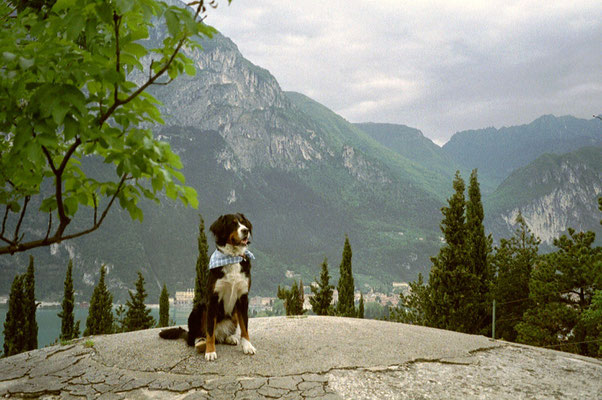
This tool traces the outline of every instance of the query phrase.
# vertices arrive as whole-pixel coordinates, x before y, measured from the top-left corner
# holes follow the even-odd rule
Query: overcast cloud
[[[246,58],[271,72],[284,90],[298,91],[325,105],[352,122],[385,122],[405,124],[422,130],[425,135],[441,145],[457,131],[493,126],[498,127],[528,123],[543,114],[572,115],[586,119],[602,112],[602,1],[544,1],[478,0],[431,1],[283,0],[234,0],[230,6],[223,0],[217,10],[210,10],[207,22],[232,39]]]

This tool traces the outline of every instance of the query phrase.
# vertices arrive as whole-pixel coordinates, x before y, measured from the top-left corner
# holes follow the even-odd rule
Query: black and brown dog
[[[209,296],[199,305],[194,307],[188,318],[188,331],[181,328],[170,328],[161,331],[159,335],[165,339],[185,338],[190,346],[195,345],[198,351],[205,353],[205,359],[211,361],[216,360],[217,356],[215,344],[220,343],[239,345],[239,339],[236,335],[237,326],[240,327],[240,343],[245,354],[255,354],[256,350],[250,341],[248,330],[248,294],[251,284],[251,259],[255,258],[248,249],[252,235],[252,224],[242,213],[222,215],[209,227],[215,239],[216,249],[212,255],[209,264]]]

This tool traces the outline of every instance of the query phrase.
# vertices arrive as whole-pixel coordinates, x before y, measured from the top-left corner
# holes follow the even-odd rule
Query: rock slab
[[[252,342],[258,350],[255,356],[244,355],[240,346],[217,345],[218,359],[210,363],[182,341],[167,341],[159,338],[157,329],[80,339],[67,346],[53,346],[0,360],[0,396],[7,398],[76,399],[265,399],[274,398],[297,399],[467,399],[476,398],[513,399],[528,398],[589,399],[602,398],[602,361],[566,353],[492,340],[484,337],[409,325],[370,320],[311,316],[303,318],[276,317],[251,319],[249,325]]]

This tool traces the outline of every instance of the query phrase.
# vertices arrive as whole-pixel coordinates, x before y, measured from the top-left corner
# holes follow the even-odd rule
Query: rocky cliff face
[[[509,177],[494,194],[491,200],[498,212],[494,218],[493,225],[500,232],[512,232],[517,215],[520,211],[531,230],[546,244],[552,244],[553,240],[566,231],[570,227],[579,231],[592,230],[600,233],[599,221],[602,215],[598,209],[597,199],[602,195],[602,147],[580,149],[582,150],[561,156],[551,155],[544,156],[528,167],[518,170]]]
[[[326,144],[313,131],[311,126],[295,117],[298,113],[284,94],[275,78],[266,70],[252,64],[242,56],[233,42],[218,34],[210,41],[203,41],[204,50],[188,49],[183,52],[195,62],[197,73],[195,77],[183,76],[166,87],[155,89],[154,94],[163,101],[162,111],[168,126],[188,126],[203,131],[217,131],[224,139],[228,148],[222,149],[217,157],[226,168],[236,165],[249,172],[256,167],[267,167],[289,170],[306,167],[308,162],[322,161],[328,154]]]

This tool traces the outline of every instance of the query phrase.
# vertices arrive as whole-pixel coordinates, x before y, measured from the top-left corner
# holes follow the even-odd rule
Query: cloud
[[[602,4],[598,1],[469,1],[465,0],[417,1],[382,0],[378,1],[343,0],[287,2],[279,0],[234,0],[229,7],[224,4],[209,13],[208,21],[236,43],[245,57],[272,72],[284,89],[298,91],[308,95],[350,120],[400,123],[416,127],[441,144],[458,130],[527,123],[543,114],[572,115],[588,118],[602,109]]]

